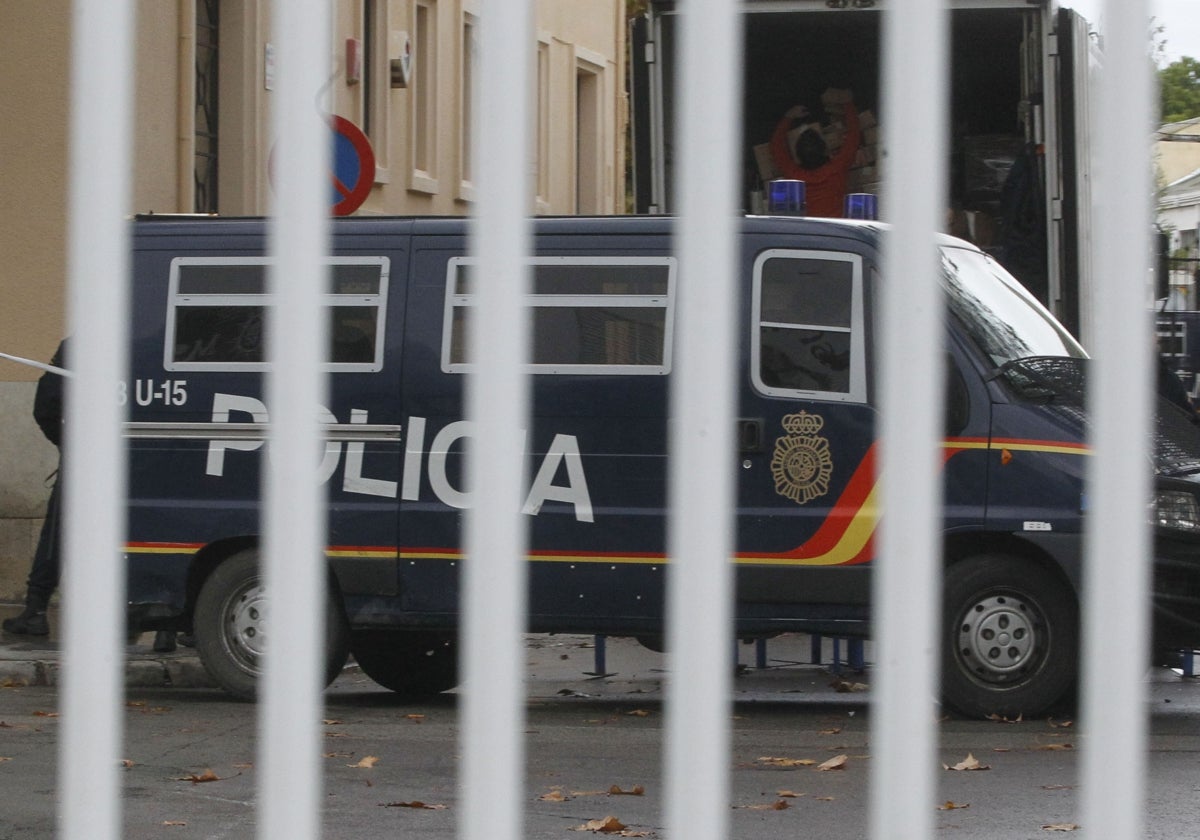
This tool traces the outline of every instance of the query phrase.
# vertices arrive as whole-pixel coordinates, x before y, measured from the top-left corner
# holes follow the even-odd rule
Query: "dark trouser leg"
[[[60,574],[61,538],[61,469],[52,487],[47,506],[46,515],[40,534],[27,582],[26,606],[45,612],[51,596],[58,586]]]

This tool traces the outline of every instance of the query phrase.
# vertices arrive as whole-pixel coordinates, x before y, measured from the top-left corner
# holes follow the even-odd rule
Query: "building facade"
[[[270,0],[138,0],[135,82],[135,126],[130,213],[215,213],[234,216],[270,213],[271,103],[275,72]],[[358,215],[465,215],[472,210],[475,153],[471,114],[480,13],[492,0],[331,0],[333,15],[330,74],[326,90],[314,93],[314,119],[328,118],[317,109],[324,94],[334,114],[360,127],[370,141],[376,165]],[[67,139],[72,7],[63,0],[48,3],[0,3],[0,160],[0,239],[5,260],[0,276],[0,353],[47,361],[65,329]],[[626,109],[624,0],[537,0],[533,143],[530,152],[532,214],[603,214],[623,212]],[[38,370],[0,359],[0,545],[0,600],[19,598],[38,531],[57,453],[41,436],[29,415]]]

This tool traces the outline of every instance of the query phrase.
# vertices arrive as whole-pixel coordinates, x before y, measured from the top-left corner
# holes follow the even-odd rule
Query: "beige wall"
[[[0,115],[0,196],[0,242],[4,259],[0,274],[3,304],[0,308],[0,351],[45,360],[52,354],[62,330],[65,231],[64,227],[67,143],[66,132],[68,65],[65,59],[69,37],[68,3],[0,3]],[[0,381],[30,381],[38,376],[35,370],[0,360]]]
[[[1155,144],[1155,161],[1157,169],[1157,179],[1161,188],[1200,169],[1200,142],[1160,141]],[[1180,123],[1171,124],[1161,129],[1172,134],[1195,136],[1200,135],[1200,120],[1190,120]]]

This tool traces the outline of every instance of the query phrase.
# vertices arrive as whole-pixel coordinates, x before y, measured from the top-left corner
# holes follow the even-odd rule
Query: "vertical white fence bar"
[[[273,363],[266,383],[272,434],[266,459],[264,582],[271,610],[259,711],[260,751],[259,836],[271,840],[302,840],[319,836],[321,803],[320,716],[325,640],[326,569],[324,560],[325,498],[317,473],[322,438],[316,406],[324,404],[325,378],[320,372],[329,352],[328,326],[320,305],[328,274],[331,150],[327,105],[321,99],[330,71],[330,3],[326,0],[276,0],[273,10],[279,76],[273,102],[275,210],[269,224],[269,247],[273,258],[268,279],[273,298],[267,324],[269,357]]]
[[[1105,37],[1097,123],[1101,128],[1090,132],[1097,144],[1092,193],[1097,203],[1093,264],[1096,268],[1096,345],[1087,349],[1096,359],[1089,390],[1094,456],[1089,469],[1083,633],[1084,644],[1082,721],[1085,732],[1080,823],[1090,836],[1127,840],[1144,837],[1147,701],[1144,679],[1149,622],[1150,540],[1146,503],[1152,498],[1148,436],[1152,418],[1150,367],[1152,340],[1149,306],[1150,233],[1154,192],[1150,154],[1154,102],[1149,45],[1149,9],[1146,0],[1108,0],[1104,8]]]
[[[520,514],[525,467],[522,429],[528,416],[529,388],[524,366],[530,348],[526,305],[532,232],[528,215],[532,202],[530,173],[533,62],[535,37],[532,0],[489,1],[480,8],[481,94],[473,97],[479,129],[472,172],[478,173],[478,193],[469,249],[478,261],[468,338],[473,371],[468,377],[467,409],[475,430],[468,449],[468,484],[474,505],[467,515],[460,635],[465,644],[462,746],[463,766],[460,776],[460,800],[465,805],[459,832],[471,840],[519,840],[523,835],[522,785],[513,782],[524,778],[524,681],[523,632],[526,626],[527,578],[525,518]]]
[[[880,479],[883,485],[880,551],[874,569],[874,621],[877,655],[872,712],[871,836],[878,838],[932,838],[937,735],[935,700],[938,688],[942,571],[942,517],[941,424],[943,396],[943,301],[935,239],[946,206],[948,13],[942,0],[911,0],[890,5],[884,13],[883,125],[886,129],[884,217],[893,226],[885,238],[877,360],[881,376],[881,438]]]
[[[682,139],[679,162],[679,216],[673,247],[679,263],[674,357],[670,391],[667,631],[670,671],[667,694],[666,805],[667,835],[680,838],[724,838],[728,836],[733,626],[733,523],[736,444],[734,435],[737,289],[739,279],[737,208],[742,87],[742,17],[736,0],[687,0],[681,6],[681,70],[676,89],[681,105],[676,136]]]
[[[114,840],[121,836],[119,765],[123,732],[124,608],[125,579],[122,546],[125,522],[126,466],[121,436],[125,408],[117,403],[117,385],[127,370],[129,228],[126,218],[130,198],[133,10],[130,0],[78,0],[72,20],[71,114],[68,244],[68,332],[72,335],[67,365],[77,373],[67,382],[64,472],[65,550],[62,581],[65,653],[62,674],[63,733],[59,743],[60,837]]]

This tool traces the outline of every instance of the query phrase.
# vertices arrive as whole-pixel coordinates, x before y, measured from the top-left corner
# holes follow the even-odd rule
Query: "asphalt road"
[[[590,835],[570,830],[612,816],[640,836],[664,838],[662,760],[664,659],[627,640],[608,640],[608,677],[591,678],[595,655],[588,637],[530,637],[526,733],[527,773],[517,784],[526,807],[526,837],[566,840]],[[865,838],[870,751],[868,706],[870,673],[836,676],[807,663],[807,641],[771,644],[767,669],[749,669],[735,681],[731,826],[736,840],[786,837]],[[420,705],[402,704],[351,667],[326,694],[324,838],[415,836],[432,840],[455,837],[458,817],[457,764],[459,731],[454,693]],[[126,838],[251,838],[254,833],[256,709],[204,688],[128,688],[127,695],[123,809]],[[947,720],[941,722],[939,761],[952,767],[973,757],[988,770],[939,770],[940,790],[930,809],[935,811],[938,838],[1041,838],[1061,835],[1044,827],[1078,822],[1077,758],[1088,737],[1072,720],[1007,722]],[[54,686],[0,687],[0,838],[53,837],[58,733],[57,696]],[[1200,834],[1200,684],[1163,670],[1148,673],[1152,728],[1147,838],[1175,838]],[[845,755],[842,769],[818,771],[819,763]],[[1103,838],[1085,827],[1071,836]],[[753,650],[743,647],[742,662],[754,662]],[[859,690],[837,692],[839,680]]]

